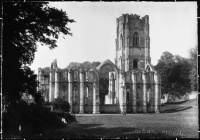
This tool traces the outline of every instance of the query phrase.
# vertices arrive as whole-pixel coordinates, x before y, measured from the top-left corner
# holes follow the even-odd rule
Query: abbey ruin
[[[147,15],[141,18],[137,15],[130,14],[124,14],[116,20],[117,25],[116,48],[116,53],[115,64],[108,60],[106,60],[99,65],[96,69],[77,69],[73,70],[71,69],[59,70],[56,59],[52,62],[49,73],[45,72],[43,68],[39,68],[38,73],[39,86],[45,90],[45,100],[50,102],[59,97],[64,98],[69,101],[71,108],[71,112],[76,113],[91,113],[95,114],[100,113],[159,113],[161,102],[161,78],[157,72],[151,64],[150,49],[149,24],[149,16]],[[109,72],[109,91],[106,97],[107,103],[101,101],[99,89],[100,85],[99,79],[100,73],[105,66],[110,66],[114,70]]]

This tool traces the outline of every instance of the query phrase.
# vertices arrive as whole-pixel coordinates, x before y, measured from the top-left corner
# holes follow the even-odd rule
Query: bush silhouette
[[[70,106],[69,102],[66,100],[62,98],[57,98],[56,100],[55,98],[51,104],[53,108],[54,111],[59,112],[69,112],[71,107]]]
[[[45,133],[47,130],[52,129],[58,129],[63,128],[66,126],[56,114],[57,113],[52,112],[48,109],[44,107],[34,104],[32,104],[28,105],[28,104],[24,102],[19,102],[15,107],[11,108],[8,109],[6,113],[5,111],[3,114],[3,133],[7,134],[8,135],[20,135],[24,138],[33,138],[37,135],[41,134],[41,135]],[[21,125],[21,134],[19,132],[19,125]]]

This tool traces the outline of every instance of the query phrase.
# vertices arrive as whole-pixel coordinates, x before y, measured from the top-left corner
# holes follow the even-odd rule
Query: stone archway
[[[115,69],[115,73],[116,71],[119,75],[119,68],[117,68],[117,66],[112,62],[108,59],[106,60],[99,65],[96,69],[100,72],[104,66],[108,65],[114,68]]]
[[[99,99],[100,111],[101,113],[105,112],[110,113],[118,112],[118,109],[116,108],[118,103],[118,95],[115,94],[118,94],[118,82],[119,68],[116,67],[114,63],[107,59],[99,65],[96,69],[97,72],[98,70],[99,80]],[[107,100],[108,102],[106,103],[105,101]]]
[[[96,69],[98,70],[99,76],[99,83],[100,103],[101,105],[108,104],[114,104],[114,100],[115,96],[114,95],[117,87],[114,86],[117,86],[119,69],[115,66],[115,64],[111,62],[111,61],[107,59],[99,65]],[[111,84],[113,84],[111,85],[115,87],[111,87],[110,83]],[[113,75],[113,79],[111,77],[111,75]],[[105,102],[106,100],[108,101],[107,103]],[[111,81],[110,81],[111,79],[113,80]]]

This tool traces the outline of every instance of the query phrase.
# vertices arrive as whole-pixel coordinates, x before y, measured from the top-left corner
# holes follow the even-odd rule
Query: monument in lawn
[[[69,101],[71,107],[71,111],[75,113],[149,113],[157,113],[160,111],[161,97],[161,84],[160,76],[151,64],[150,51],[149,22],[149,16],[147,15],[141,18],[137,15],[124,14],[116,20],[117,25],[116,48],[116,53],[115,64],[108,60],[106,60],[94,69],[66,69],[62,70],[58,68],[56,59],[53,61],[49,70],[45,69],[39,68],[38,73],[39,86],[45,91],[44,96],[46,101],[50,102],[59,97],[64,98]],[[106,98],[101,98],[101,94],[100,89],[101,84],[99,81],[101,70],[107,66],[111,67],[113,70],[109,72],[109,89]],[[106,99],[106,101],[101,101],[102,99]]]

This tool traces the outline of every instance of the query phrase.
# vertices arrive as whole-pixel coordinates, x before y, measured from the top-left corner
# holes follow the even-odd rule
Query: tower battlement
[[[142,25],[146,25],[149,24],[149,15],[146,15],[142,17],[138,16],[140,15],[134,14],[135,15],[131,14],[123,14],[123,15],[116,19],[117,25],[118,28],[120,22],[121,24],[124,23],[128,23],[132,21],[133,20],[142,22]]]

